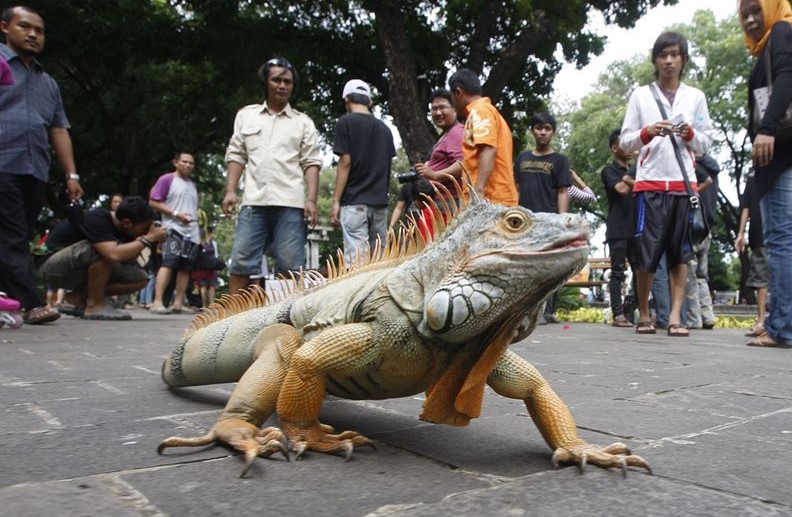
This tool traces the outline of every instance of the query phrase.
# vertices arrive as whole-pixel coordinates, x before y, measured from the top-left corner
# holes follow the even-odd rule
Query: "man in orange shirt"
[[[470,175],[473,185],[477,192],[493,203],[508,206],[517,206],[518,196],[513,174],[513,152],[512,133],[506,121],[487,97],[483,97],[480,80],[472,70],[462,68],[452,75],[448,82],[457,112],[466,114],[465,130],[462,145],[463,149],[464,167]]]

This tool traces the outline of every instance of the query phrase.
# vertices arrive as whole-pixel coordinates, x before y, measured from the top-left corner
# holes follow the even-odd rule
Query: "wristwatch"
[[[80,177],[77,173],[71,173],[67,175],[67,180],[71,179],[78,180],[79,182]]]

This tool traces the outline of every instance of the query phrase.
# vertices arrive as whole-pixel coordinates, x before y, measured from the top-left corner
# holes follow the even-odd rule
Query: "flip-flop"
[[[667,330],[668,336],[675,337],[689,337],[689,332],[687,328],[680,324],[669,324]]]
[[[83,314],[81,319],[88,320],[117,321],[132,320],[131,316],[128,312],[116,309],[109,306],[105,306],[97,312],[90,314]]]
[[[37,307],[25,312],[23,319],[24,323],[31,325],[36,325],[55,321],[60,318],[60,313],[55,309],[51,307],[41,306],[42,307]]]
[[[636,334],[656,334],[656,329],[652,321],[639,321],[636,327]]]
[[[747,346],[762,347],[787,348],[792,348],[792,346],[787,344],[778,342],[770,336],[767,332],[763,332],[763,333],[747,343]]]

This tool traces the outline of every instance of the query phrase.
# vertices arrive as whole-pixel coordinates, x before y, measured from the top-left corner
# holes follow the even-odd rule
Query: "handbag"
[[[710,233],[709,226],[698,197],[692,190],[685,165],[675,136],[671,135],[670,137],[677,161],[682,173],[690,203],[689,220],[688,228],[691,242],[694,246],[701,244],[707,237]],[[664,108],[656,90],[654,84],[650,84],[650,89],[660,110],[663,121],[668,119]]]
[[[753,89],[752,93],[754,99],[753,122],[753,132],[757,133],[764,117],[772,95],[772,69],[771,62],[770,41],[769,38],[765,49],[766,65],[767,86]],[[776,131],[775,138],[779,140],[792,140],[792,103],[790,103],[781,119],[778,123]]]

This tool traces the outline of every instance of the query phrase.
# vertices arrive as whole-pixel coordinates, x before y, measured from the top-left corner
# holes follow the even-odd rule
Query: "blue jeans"
[[[770,269],[770,308],[764,324],[769,335],[775,340],[784,344],[792,345],[792,167],[779,176],[768,191],[760,200],[764,237]]]
[[[387,207],[382,207],[370,205],[359,204],[341,206],[339,217],[343,234],[345,259],[349,265],[355,262],[356,252],[362,257],[366,257],[375,249],[378,238],[381,246],[385,246],[387,226]]]
[[[303,209],[275,206],[257,206],[243,205],[239,212],[235,238],[231,254],[229,274],[247,276],[260,274],[262,260],[265,253],[273,257],[276,263],[275,273],[280,274],[298,270],[305,266],[306,226]]]
[[[665,253],[661,258],[655,273],[651,291],[654,302],[656,314],[656,325],[661,328],[666,328],[668,325],[669,316],[671,305],[669,282],[667,263]]]

